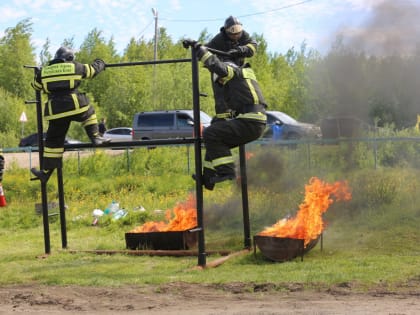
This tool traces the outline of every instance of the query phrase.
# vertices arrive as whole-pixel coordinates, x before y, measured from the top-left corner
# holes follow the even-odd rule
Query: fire
[[[351,200],[351,194],[347,182],[336,182],[332,184],[326,183],[313,176],[305,187],[305,194],[304,201],[300,204],[299,209],[295,217],[288,219],[283,219],[279,221],[272,226],[259,233],[259,235],[286,238],[304,239],[305,246],[312,240],[317,239],[322,232],[325,226],[321,215],[326,212],[329,207],[334,201],[330,196],[334,196],[337,201],[341,200],[346,201]]]
[[[245,159],[248,160],[254,157],[256,155],[252,152],[246,152],[245,155]]]
[[[190,194],[188,198],[185,202],[181,202],[176,205],[172,211],[168,209],[165,214],[166,219],[168,222],[161,221],[159,222],[147,222],[140,226],[135,228],[129,232],[134,233],[156,232],[179,231],[184,231],[193,228],[197,226],[197,211],[195,206],[196,202],[193,194]],[[173,212],[174,216],[172,218],[172,213]]]

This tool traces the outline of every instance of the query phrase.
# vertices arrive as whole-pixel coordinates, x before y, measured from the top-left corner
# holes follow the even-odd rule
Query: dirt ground
[[[164,314],[168,315],[181,314],[189,315],[198,314],[264,315],[287,314],[359,314],[368,315],[372,314],[404,315],[420,313],[420,289],[411,289],[402,293],[398,293],[381,290],[376,290],[363,294],[352,292],[351,285],[345,284],[319,292],[302,290],[301,285],[289,285],[288,289],[280,291],[275,289],[274,284],[260,285],[254,285],[237,283],[224,285],[204,285],[181,283],[174,283],[158,286],[130,286],[119,288],[101,288],[97,287],[61,286],[19,285],[0,287],[0,314],[90,314],[94,315],[105,314]]]

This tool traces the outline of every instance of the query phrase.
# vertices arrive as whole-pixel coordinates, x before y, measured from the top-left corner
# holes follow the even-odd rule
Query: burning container
[[[254,253],[255,255],[257,246],[261,252],[264,256],[270,260],[278,262],[282,262],[290,260],[300,256],[303,261],[303,256],[310,250],[315,247],[317,243],[319,238],[310,241],[306,247],[304,245],[304,239],[290,238],[277,237],[258,235],[254,235]]]
[[[193,248],[197,245],[198,233],[198,229],[189,229],[191,230],[179,231],[151,232],[133,233],[129,232],[125,234],[126,243],[126,247],[133,250],[137,249],[144,250],[185,250]]]
[[[323,221],[322,215],[335,200],[351,200],[351,194],[347,182],[336,182],[332,184],[326,183],[313,176],[305,187],[305,196],[304,200],[300,205],[296,216],[282,219],[273,225],[264,229],[264,230],[254,237],[254,251],[257,245],[264,256],[274,261],[283,261],[290,260],[300,255],[303,260],[303,255],[315,246],[322,235],[325,225]]]
[[[179,203],[173,208],[172,212],[168,210],[166,214],[167,222],[162,221],[158,222],[147,222],[125,234],[126,243],[126,247],[130,249],[169,250],[186,250],[195,247],[198,241],[197,214],[194,195],[190,194],[188,199],[184,202]]]

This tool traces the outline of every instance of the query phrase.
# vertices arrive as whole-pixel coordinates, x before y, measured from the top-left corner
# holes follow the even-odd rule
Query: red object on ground
[[[0,184],[0,207],[5,207],[7,205],[6,200],[4,194],[3,188],[1,182]]]

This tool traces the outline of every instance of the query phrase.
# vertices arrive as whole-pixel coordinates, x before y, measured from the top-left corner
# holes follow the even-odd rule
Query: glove
[[[94,60],[93,64],[97,66],[95,67],[94,65],[95,71],[96,69],[98,73],[104,70],[105,70],[106,66],[105,62],[101,59],[98,58]]]
[[[201,45],[199,42],[191,39],[186,39],[182,41],[183,47],[186,49],[190,48],[188,47],[198,48],[199,45]]]
[[[238,46],[237,49],[240,55],[241,56],[245,56],[245,55],[248,51],[249,48],[246,46]]]
[[[198,60],[202,60],[201,59],[208,51],[207,47],[204,46],[199,43],[198,42],[194,48],[198,49],[197,50],[197,56]]]
[[[240,51],[237,49],[231,49],[227,52],[231,57],[235,58],[240,57]]]

